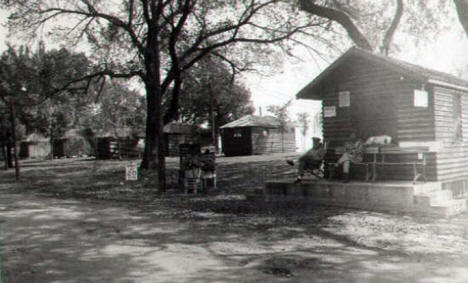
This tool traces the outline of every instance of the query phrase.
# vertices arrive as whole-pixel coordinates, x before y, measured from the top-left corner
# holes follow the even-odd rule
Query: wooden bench
[[[378,177],[377,166],[412,166],[413,172],[413,184],[420,179],[426,180],[426,156],[425,151],[404,151],[406,150],[399,151],[394,149],[394,150],[386,152],[377,151],[367,152],[364,153],[372,156],[371,160],[363,162],[355,163],[351,163],[354,165],[365,166],[366,172],[365,181],[376,181]],[[392,156],[398,156],[407,155],[409,154],[416,154],[417,156],[416,160],[412,161],[388,161],[385,157]],[[337,163],[335,162],[328,162],[329,167],[328,167],[330,178],[332,178],[333,172],[332,168],[335,168]]]
[[[374,176],[375,169],[373,166],[373,162],[360,162],[358,163],[352,163],[352,165],[356,165],[365,166],[366,170],[365,182],[366,181],[367,182],[372,180],[372,181],[376,180],[372,177]],[[329,174],[329,179],[333,179],[334,177],[334,173],[333,173],[338,163],[334,162],[329,162],[327,163],[328,167],[327,169]]]
[[[414,152],[406,151],[394,151],[392,152],[385,152],[373,153],[374,157],[372,164],[372,181],[376,180],[378,176],[377,171],[377,166],[381,165],[386,166],[412,166],[413,170],[413,184],[420,179],[426,180],[426,156],[425,152],[419,151]],[[413,154],[417,155],[416,160],[412,161],[401,161],[403,162],[395,161],[387,161],[385,157],[391,155],[396,156],[407,155],[409,154]],[[380,155],[380,161],[379,157]]]

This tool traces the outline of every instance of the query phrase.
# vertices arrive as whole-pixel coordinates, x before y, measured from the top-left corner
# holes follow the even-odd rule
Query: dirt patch
[[[2,250],[2,282],[428,282],[468,282],[468,215],[464,214],[448,219],[425,218],[309,205],[298,203],[266,203],[247,200],[242,194],[224,193],[205,196],[184,196],[174,191],[164,195],[157,194],[147,183],[122,183],[124,162],[96,163],[89,160],[56,160],[48,162],[33,162],[31,167],[24,167],[24,179],[19,183],[12,182],[12,172],[1,172],[0,203],[0,238]],[[267,162],[283,162],[281,158]]]

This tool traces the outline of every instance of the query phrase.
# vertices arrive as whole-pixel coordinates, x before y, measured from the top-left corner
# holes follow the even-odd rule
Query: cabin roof
[[[26,138],[22,141],[31,142],[47,142],[51,139],[49,139],[43,135],[38,133],[32,133],[25,137]]]
[[[129,127],[121,127],[119,128],[109,129],[103,130],[105,129],[99,129],[95,131],[95,137],[103,138],[114,137],[119,137],[119,138],[136,136],[139,137],[143,137],[145,133],[138,129],[136,129]]]
[[[196,132],[197,130],[197,126],[181,123],[171,122],[173,123],[166,124],[163,129],[164,133],[171,134],[192,134]]]
[[[462,79],[453,75],[423,67],[400,60],[370,52],[356,47],[352,47],[335,61],[312,81],[297,93],[297,98],[322,99],[322,94],[316,91],[317,87],[338,67],[349,62],[347,59],[354,57],[365,59],[387,67],[401,74],[412,78],[423,83],[429,83],[462,88],[468,88],[468,81]]]
[[[269,116],[246,115],[236,120],[221,126],[221,128],[228,128],[249,127],[259,127],[272,128],[276,128],[280,127],[280,122],[276,117],[270,116]]]

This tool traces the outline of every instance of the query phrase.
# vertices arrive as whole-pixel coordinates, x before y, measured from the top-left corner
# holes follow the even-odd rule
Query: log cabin
[[[33,133],[28,135],[25,140],[21,141],[20,146],[19,153],[19,157],[24,159],[29,158],[44,158],[50,156],[51,150],[50,139],[47,138],[39,134]]]
[[[387,157],[386,162],[382,161],[379,167],[379,178],[391,180],[413,180],[415,172],[407,165],[416,164],[419,159],[424,166],[424,174],[427,181],[442,182],[447,189],[462,189],[466,192],[466,184],[468,177],[468,82],[452,75],[432,70],[353,47],[335,61],[296,95],[298,99],[322,100],[323,130],[323,138],[328,144],[327,161],[332,164],[339,157],[341,148],[352,133],[364,140],[372,136],[387,135],[392,137],[392,146],[373,149],[374,156],[368,156],[363,158],[376,158],[375,153],[397,153]],[[363,178],[364,172],[363,165],[352,169],[352,178]]]
[[[192,143],[197,142],[198,138],[197,137],[197,133],[198,127],[193,125],[186,124],[173,122],[166,125],[163,127],[165,141],[166,151],[166,156],[172,156],[172,157],[180,155],[179,148],[179,144]]]
[[[288,124],[285,129],[282,129],[280,121],[272,116],[266,116],[246,115],[237,120],[224,125],[220,127],[221,131],[222,145],[223,153],[227,156],[257,155],[287,152],[296,152],[295,135],[295,128]]]

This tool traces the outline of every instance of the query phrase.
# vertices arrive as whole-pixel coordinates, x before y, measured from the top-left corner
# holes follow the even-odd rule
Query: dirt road
[[[281,217],[262,215],[229,215],[211,212],[182,211],[160,206],[156,203],[142,206],[47,198],[27,193],[15,193],[3,188],[0,192],[1,257],[2,283],[17,282],[468,282],[468,248],[466,216],[445,220],[419,220],[409,217],[320,207],[312,210],[309,218]]]

